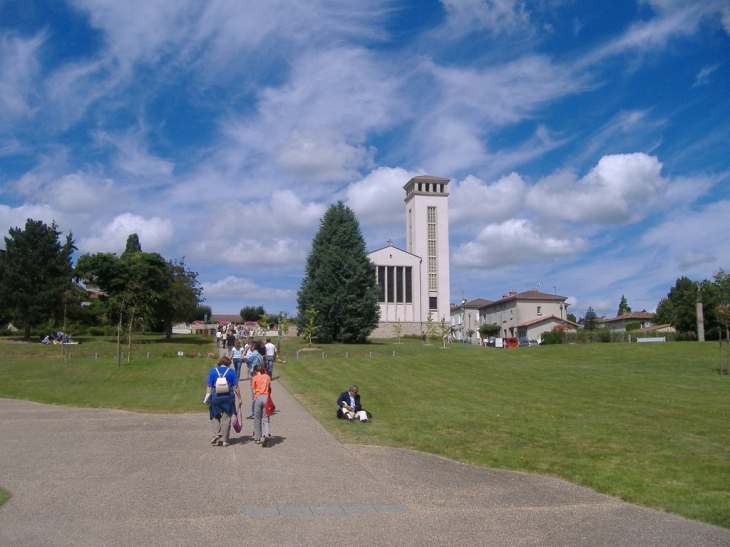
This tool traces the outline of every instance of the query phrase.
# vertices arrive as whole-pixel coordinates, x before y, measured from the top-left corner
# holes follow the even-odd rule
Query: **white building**
[[[403,334],[419,334],[424,331],[430,312],[433,323],[438,323],[443,319],[450,322],[449,234],[448,227],[448,179],[425,175],[412,178],[404,187],[406,194],[406,250],[399,249],[391,245],[371,252],[368,256],[375,265],[379,288],[380,324],[372,336],[377,337],[393,336],[393,323],[400,322],[403,327]]]

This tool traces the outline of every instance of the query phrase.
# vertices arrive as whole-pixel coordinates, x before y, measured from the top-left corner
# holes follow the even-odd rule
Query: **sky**
[[[205,300],[215,314],[237,314],[242,307],[263,305],[268,313],[296,312],[296,297],[312,239],[328,206],[340,200],[355,211],[368,248],[405,247],[405,185],[412,176],[425,174],[449,178],[451,301],[500,298],[505,292],[535,289],[567,297],[577,318],[591,305],[600,316],[615,317],[622,294],[634,311],[652,311],[680,276],[709,280],[717,269],[730,267],[730,0],[539,0],[532,2],[513,0],[269,0],[262,2],[231,0],[0,0],[0,234],[24,225],[27,218],[56,224],[64,234],[71,232],[80,253],[123,252],[128,235],[138,233],[143,251],[183,260],[198,276]]]

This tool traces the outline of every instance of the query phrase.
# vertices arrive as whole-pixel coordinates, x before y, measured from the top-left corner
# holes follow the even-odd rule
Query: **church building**
[[[375,265],[379,291],[380,323],[372,337],[393,337],[393,323],[400,322],[402,326],[402,335],[413,334],[420,335],[425,329],[430,312],[434,325],[444,319],[450,321],[449,238],[448,223],[448,179],[426,175],[413,177],[404,187],[406,212],[406,249],[402,250],[391,245],[372,251],[368,256]]]

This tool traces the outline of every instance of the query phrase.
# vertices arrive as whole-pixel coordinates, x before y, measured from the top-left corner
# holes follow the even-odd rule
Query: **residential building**
[[[550,331],[557,325],[576,329],[577,324],[567,321],[568,305],[566,297],[555,294],[543,293],[536,289],[532,289],[527,291],[518,293],[514,290],[504,295],[501,299],[480,307],[478,320],[480,324],[495,324],[501,326],[501,337],[514,337],[524,340],[538,339],[542,333]]]
[[[626,325],[630,323],[639,323],[641,329],[647,328],[651,326],[653,322],[653,318],[654,314],[644,310],[640,312],[628,312],[611,319],[606,319],[602,322],[602,326],[606,326],[613,331],[622,332],[626,332]]]
[[[455,340],[461,342],[468,341],[471,343],[479,343],[480,336],[478,331],[480,324],[479,318],[480,314],[479,310],[483,307],[489,305],[491,301],[479,298],[471,301],[462,300],[461,304],[451,308],[451,317],[452,333]],[[468,331],[473,331],[470,336]]]

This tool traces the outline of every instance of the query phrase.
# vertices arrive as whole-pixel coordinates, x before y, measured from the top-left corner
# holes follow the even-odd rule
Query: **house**
[[[480,325],[479,318],[479,309],[491,303],[491,301],[480,298],[470,301],[462,300],[461,304],[451,308],[451,317],[452,333],[456,341],[478,343],[479,337],[478,329]],[[469,330],[473,332],[469,336]]]
[[[572,328],[577,328],[577,324],[567,321],[568,306],[567,297],[554,294],[543,293],[536,289],[518,293],[513,290],[503,295],[502,299],[490,303],[480,307],[478,319],[479,324],[495,324],[501,326],[501,337],[516,337],[522,340],[537,339],[542,333],[551,331],[556,325]]]
[[[614,318],[604,320],[603,325],[609,328],[613,331],[622,332],[626,332],[626,325],[630,323],[639,323],[641,329],[649,327],[652,325],[654,314],[644,310],[640,312],[628,312],[620,315]]]

